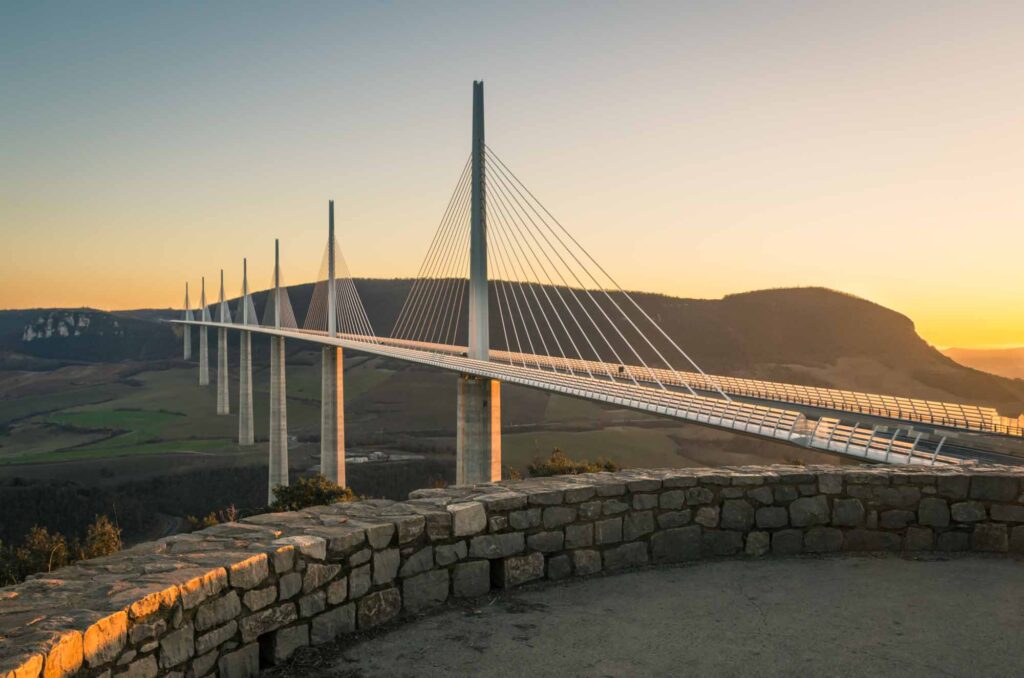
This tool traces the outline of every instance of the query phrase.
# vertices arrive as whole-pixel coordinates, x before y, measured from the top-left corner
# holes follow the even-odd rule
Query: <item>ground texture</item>
[[[920,560],[871,556],[718,562],[654,569],[522,589],[503,595],[450,606],[436,613],[356,640],[299,653],[289,665],[273,669],[272,676],[348,677],[463,676],[796,676],[1018,676],[1024,661],[1024,563],[980,557]]]

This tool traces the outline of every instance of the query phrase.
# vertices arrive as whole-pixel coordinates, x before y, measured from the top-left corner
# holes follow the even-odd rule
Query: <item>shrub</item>
[[[112,524],[108,517],[103,514],[95,517],[94,523],[88,527],[85,544],[80,553],[80,558],[94,558],[109,555],[122,550],[121,529]]]
[[[279,485],[274,488],[275,501],[270,505],[270,509],[275,512],[300,510],[307,507],[354,501],[357,497],[351,489],[341,487],[319,474],[311,477],[300,477],[294,485],[285,486]]]
[[[527,467],[530,477],[542,477],[560,475],[572,475],[584,473],[607,471],[616,471],[621,468],[618,464],[600,457],[595,461],[584,460],[573,460],[563,453],[559,448],[555,448],[548,459],[544,460],[537,458]]]

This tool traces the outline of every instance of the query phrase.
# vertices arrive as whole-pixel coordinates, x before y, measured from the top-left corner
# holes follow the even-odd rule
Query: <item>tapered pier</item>
[[[343,380],[343,356],[341,347],[324,346],[322,350],[321,448],[321,475],[340,486],[346,485]],[[329,206],[328,271],[327,289],[328,295],[328,336],[337,337],[338,329],[334,216],[334,201],[330,200]]]
[[[183,330],[183,359],[187,361],[191,359],[192,353],[192,346],[191,341],[192,327],[186,324],[182,326]],[[190,307],[188,283],[186,281],[185,290],[185,305],[184,320],[188,321],[193,320],[192,312]]]
[[[500,381],[460,374],[457,390],[457,483],[461,485],[493,481],[501,479],[501,456]],[[489,361],[489,335],[486,208],[484,110],[483,81],[473,83],[473,127],[472,132],[471,209],[468,358]]]
[[[217,403],[217,415],[230,415],[229,378],[228,345],[227,328],[218,328]],[[220,275],[219,312],[219,323],[231,323],[224,294],[224,276],[222,268]]]
[[[199,328],[200,351],[199,362],[199,383],[202,387],[210,384],[209,367],[208,329],[205,325]],[[210,318],[206,303],[205,292],[205,278],[202,278],[201,301],[202,306],[200,314],[202,321],[209,322]]]
[[[238,442],[240,446],[250,446],[254,444],[253,396],[251,332],[241,330],[239,354],[240,358],[238,420],[239,425]],[[250,303],[247,279],[247,261],[243,258],[243,283],[241,307],[241,322],[245,327],[256,320],[250,317],[249,309]]]
[[[274,336],[270,337],[270,402],[268,504],[274,501],[274,488],[279,485],[289,486],[288,465],[288,444],[285,357],[285,342],[283,337]],[[273,301],[273,323],[276,328],[280,328],[282,311],[280,278],[279,241],[275,240],[275,259]]]

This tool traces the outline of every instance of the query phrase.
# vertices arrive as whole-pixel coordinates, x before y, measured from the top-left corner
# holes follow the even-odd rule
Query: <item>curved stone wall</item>
[[[87,561],[0,591],[0,678],[28,678],[73,675],[148,678],[155,676],[252,676],[263,666],[286,660],[300,646],[323,643],[439,604],[452,597],[472,597],[542,578],[556,580],[643,565],[730,556],[750,557],[847,551],[947,551],[1024,552],[1023,470],[1003,467],[926,468],[920,467],[774,467],[638,470],[416,491],[406,502],[372,500],[266,515],[144,544],[106,558]]]

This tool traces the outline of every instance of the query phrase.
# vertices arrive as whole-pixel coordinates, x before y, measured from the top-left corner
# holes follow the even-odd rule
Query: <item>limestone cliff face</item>
[[[29,342],[50,339],[56,337],[78,337],[89,333],[92,319],[88,311],[74,311],[56,310],[40,315],[24,327],[22,334],[22,342]],[[111,324],[111,331],[106,332],[110,336],[123,336],[124,333],[116,319]],[[94,330],[95,335],[102,336],[106,333],[103,329]]]

